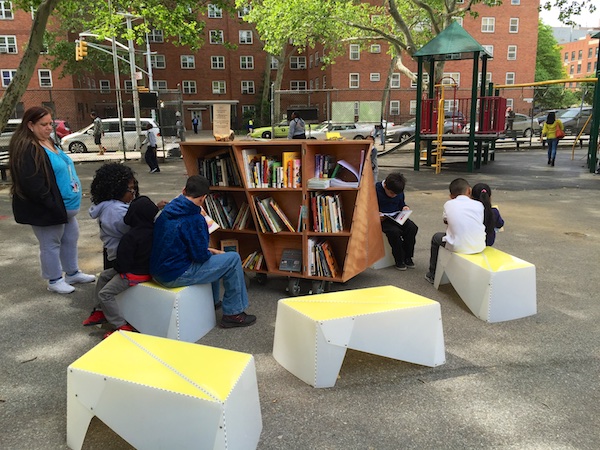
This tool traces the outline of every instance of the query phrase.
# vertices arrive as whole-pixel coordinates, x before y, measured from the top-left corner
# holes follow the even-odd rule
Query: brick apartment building
[[[275,76],[275,67],[267,66],[268,59],[252,26],[242,21],[242,12],[233,17],[210,5],[205,20],[205,46],[195,51],[165,43],[160,30],[154,30],[149,36],[152,54],[153,88],[172,100],[168,103],[180,111],[188,130],[193,117],[198,117],[204,130],[212,128],[211,105],[215,103],[231,104],[233,127],[242,129],[244,115],[252,112],[260,102],[262,90],[268,89]],[[305,53],[293,55],[286,65],[281,89],[295,91],[300,95],[281,95],[281,111],[275,113],[276,122],[289,108],[315,107],[321,120],[359,120],[378,118],[383,103],[384,117],[397,124],[415,114],[416,85],[397,71],[391,74],[389,99],[383,101],[383,94],[390,68],[387,43],[381,42],[362,47],[351,43],[346,55],[339,58],[335,64],[322,68],[322,49],[308,49]],[[479,17],[466,16],[460,23],[494,58],[489,61],[486,80],[495,84],[514,84],[534,81],[538,19],[538,3],[533,1],[509,0],[498,7],[474,6]],[[89,123],[88,112],[94,108],[103,116],[114,116],[116,111],[114,100],[114,79],[111,74],[60,78],[43,66],[43,56],[26,93],[15,114],[19,116],[26,107],[42,103],[34,92],[71,89],[60,93],[61,104],[70,103],[58,113],[71,121],[74,128]],[[0,69],[2,77],[1,95],[17,68],[22,50],[28,39],[32,18],[31,14],[14,9],[10,1],[0,1]],[[446,62],[444,73],[459,84],[456,96],[469,97],[471,85],[472,61]],[[533,94],[527,89],[507,90],[501,92],[516,111],[527,113],[531,106],[528,100]],[[124,76],[121,81],[126,103],[130,100],[131,80]],[[411,70],[416,71],[416,64],[406,56],[402,59]],[[165,94],[178,90],[176,102]],[[56,94],[54,99],[46,98],[43,102],[56,103]],[[236,43],[236,48],[228,48],[224,43]],[[74,89],[89,89],[85,94]]]
[[[590,36],[597,34],[598,30],[589,30],[585,36],[574,41],[565,43],[561,47],[561,53],[564,66],[568,77],[572,79],[591,77],[595,76],[598,64],[599,48],[599,39],[594,39]],[[567,87],[575,88],[578,83],[572,82]]]

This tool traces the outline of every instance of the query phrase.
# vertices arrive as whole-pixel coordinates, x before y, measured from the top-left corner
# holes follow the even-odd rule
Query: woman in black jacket
[[[70,284],[94,282],[96,277],[80,272],[78,265],[77,245],[79,234],[79,227],[76,218],[81,202],[81,185],[72,161],[54,142],[50,136],[53,130],[51,112],[45,107],[32,107],[25,112],[22,122],[14,133],[9,148],[11,177],[13,182],[11,189],[13,212],[16,222],[31,225],[34,233],[39,242],[42,277],[48,280],[48,290],[64,294],[70,293],[75,290]]]

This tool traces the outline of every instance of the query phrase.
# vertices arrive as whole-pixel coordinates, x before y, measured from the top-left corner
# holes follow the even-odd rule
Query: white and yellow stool
[[[166,288],[154,282],[147,282],[131,287],[117,296],[117,302],[125,320],[142,333],[189,342],[196,342],[216,326],[216,321],[211,284],[194,285],[177,288]]]
[[[395,260],[393,255],[391,246],[387,238],[384,233],[383,238],[383,242],[385,253],[384,257],[372,264],[369,268],[376,269],[381,269],[386,268],[391,266],[395,266]]]
[[[501,322],[526,317],[537,313],[536,292],[536,272],[535,265],[489,246],[481,253],[469,255],[451,252],[440,246],[434,282],[436,289],[442,284],[451,283],[458,294],[475,316],[488,322]]]
[[[346,352],[348,348],[417,364],[434,367],[445,363],[445,351],[440,306],[437,302],[393,286],[384,286],[278,300],[273,353],[274,358],[286,369],[306,383],[316,387],[330,387],[334,386]]]
[[[72,449],[81,449],[91,419],[96,416],[136,449],[247,449],[256,448],[262,428],[261,414],[253,355],[140,334],[120,331],[114,333],[69,366],[67,377],[67,445]]]

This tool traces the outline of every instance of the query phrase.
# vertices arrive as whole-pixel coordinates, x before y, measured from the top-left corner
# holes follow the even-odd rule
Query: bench
[[[136,449],[252,449],[257,447],[262,429],[262,422],[254,358],[249,354],[135,333],[119,331],[112,334],[71,364],[67,371],[67,446],[75,450],[81,450],[91,419],[95,416]]]
[[[451,252],[440,246],[434,282],[436,289],[441,285],[451,283],[458,294],[475,316],[490,323],[505,321],[521,318],[536,314],[537,310],[536,301],[536,270],[534,265],[492,247],[486,247],[482,253],[468,255]]]
[[[445,363],[445,353],[440,304],[434,301],[394,286],[377,287],[298,297],[278,301],[273,350],[273,356],[280,365],[304,382],[316,388],[334,387],[347,349],[352,349],[425,366],[434,367]]]
[[[177,288],[166,288],[155,282],[147,282],[131,287],[117,296],[117,302],[125,320],[142,333],[189,342],[196,342],[216,326],[216,322],[212,289],[210,284],[188,286]]]
[[[0,151],[0,174],[2,182],[7,182],[8,180],[7,172],[9,169],[9,155],[8,151]]]

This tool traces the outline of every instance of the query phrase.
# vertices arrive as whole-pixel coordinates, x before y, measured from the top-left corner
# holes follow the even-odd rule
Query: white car
[[[307,130],[307,137],[310,139],[326,140],[328,132],[339,133],[343,139],[358,140],[367,139],[371,134],[374,128],[374,124],[352,123],[323,123],[317,128],[309,132]]]
[[[89,151],[96,151],[99,147],[94,143],[93,128],[93,123],[74,133],[68,135],[61,139],[61,144],[62,148],[73,153],[86,153]],[[102,119],[104,134],[102,137],[102,145],[109,151],[118,151],[122,149],[122,144],[119,119],[117,118]],[[125,140],[126,150],[139,150],[134,118],[123,118],[123,124],[124,128],[123,133]],[[141,118],[142,143],[145,138],[147,124],[153,124],[152,130],[157,137],[157,143],[158,149],[162,149],[162,139],[160,139],[160,130],[158,125],[152,118]]]

